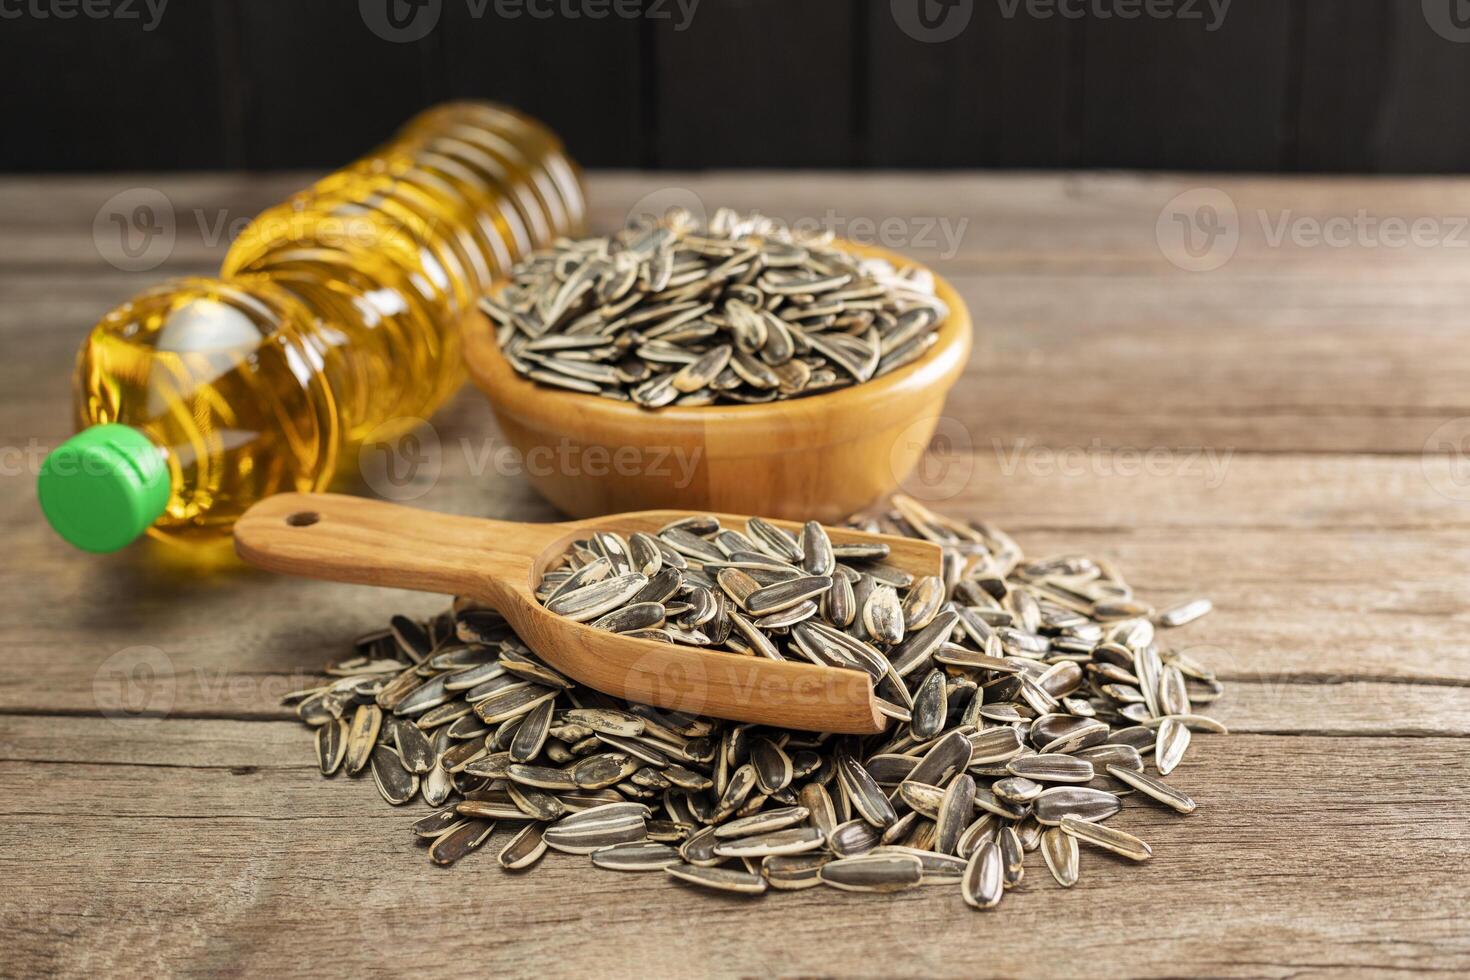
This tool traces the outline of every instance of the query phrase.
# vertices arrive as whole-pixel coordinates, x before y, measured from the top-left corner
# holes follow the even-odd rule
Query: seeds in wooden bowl
[[[900,496],[887,513],[852,526],[928,539],[946,550],[946,578],[910,580],[885,565],[882,549],[834,545],[818,524],[793,534],[762,520],[731,529],[708,517],[691,517],[650,536],[600,534],[573,544],[565,564],[547,573],[540,595],[548,603],[629,574],[646,583],[594,622],[668,642],[699,645],[737,655],[802,659],[869,673],[890,711],[887,731],[867,738],[791,731],[663,711],[583,689],[539,662],[497,613],[465,601],[423,623],[395,617],[394,627],[364,637],[321,685],[288,696],[300,717],[318,729],[318,761],[324,773],[371,777],[388,803],[428,803],[409,828],[439,865],[466,860],[496,832],[498,864],[519,874],[558,851],[613,871],[662,873],[690,887],[747,895],[819,887],[879,893],[935,884],[957,887],[970,906],[993,909],[1037,862],[1064,888],[1074,885],[1097,849],[1144,862],[1153,849],[1134,835],[1106,826],[1130,791],[1186,814],[1196,806],[1188,794],[1143,768],[1178,766],[1192,743],[1178,732],[1224,731],[1217,721],[1194,711],[1196,693],[1212,702],[1221,689],[1207,669],[1163,644],[1170,622],[1195,618],[1202,602],[1157,613],[1137,600],[1111,564],[1072,554],[1029,560],[1006,534],[989,524],[954,521]],[[635,628],[612,616],[648,604]]]
[[[647,408],[764,402],[810,395],[866,382],[914,362],[931,348],[948,310],[935,294],[933,275],[918,266],[897,267],[885,259],[857,257],[836,245],[831,235],[796,232],[760,215],[720,209],[705,228],[679,210],[654,223],[638,222],[611,236],[557,241],[552,248],[534,253],[515,268],[507,286],[480,304],[496,327],[500,351],[517,372],[542,384],[634,403]]]

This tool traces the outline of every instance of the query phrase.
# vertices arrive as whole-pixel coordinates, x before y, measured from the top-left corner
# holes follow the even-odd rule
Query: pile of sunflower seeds
[[[928,884],[957,885],[970,906],[989,909],[1022,880],[1033,851],[1063,888],[1078,881],[1083,844],[1139,862],[1151,857],[1149,844],[1107,824],[1128,794],[1186,815],[1196,808],[1187,793],[1162,779],[1180,764],[1194,731],[1224,732],[1222,725],[1194,709],[1219,697],[1223,688],[1208,670],[1163,643],[1164,634],[1209,612],[1205,599],[1159,611],[1139,601],[1109,562],[1072,553],[1031,560],[997,527],[946,519],[907,498],[896,498],[890,513],[852,526],[933,540],[946,552],[943,577],[912,579],[883,565],[882,554],[832,545],[814,524],[793,536],[760,521],[741,531],[717,528],[707,519],[680,522],[647,541],[596,536],[574,546],[568,568],[548,575],[549,604],[582,590],[557,591],[587,569],[608,563],[600,583],[637,574],[659,589],[645,598],[620,586],[616,603],[575,606],[576,616],[677,642],[701,642],[735,655],[794,656],[870,672],[892,715],[887,731],[869,738],[789,731],[668,712],[582,689],[536,659],[497,613],[462,600],[426,624],[399,617],[327,669],[327,682],[286,698],[315,730],[321,773],[370,774],[383,797],[395,806],[420,798],[434,809],[412,825],[434,863],[451,864],[483,845],[499,826],[512,831],[498,853],[504,869],[529,869],[550,849],[589,856],[594,866],[621,871],[660,871],[695,886],[748,894],[820,886],[881,894]],[[761,591],[818,576],[828,584],[774,593]]]
[[[830,234],[804,234],[760,216],[720,209],[704,228],[679,209],[658,221],[634,223],[614,236],[557,241],[551,249],[535,252],[514,269],[507,287],[481,304],[497,327],[500,350],[518,373],[542,383],[649,407],[766,402],[818,393],[871,380],[919,359],[933,344],[948,308],[936,297],[932,274],[918,267],[897,268],[885,260],[859,258],[836,247]]]

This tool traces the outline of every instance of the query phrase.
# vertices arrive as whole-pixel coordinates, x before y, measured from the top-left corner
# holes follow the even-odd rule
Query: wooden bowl
[[[971,348],[971,320],[962,299],[944,279],[935,276],[936,291],[951,313],[939,327],[939,339],[923,358],[876,380],[823,394],[762,404],[644,409],[632,404],[542,385],[518,375],[501,354],[489,321],[478,317],[466,329],[465,356],[471,375],[488,400],[506,438],[521,456],[527,477],[536,489],[563,512],[578,518],[624,511],[659,508],[746,513],[796,520],[839,521],[895,489],[916,465],[937,424],[946,395],[965,367]],[[912,265],[911,261],[877,248],[844,244],[852,252]]]

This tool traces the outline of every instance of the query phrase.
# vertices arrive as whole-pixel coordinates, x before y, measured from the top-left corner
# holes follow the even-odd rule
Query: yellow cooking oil
[[[520,257],[581,230],[586,208],[578,172],[554,134],[535,120],[490,103],[457,102],[435,107],[414,118],[386,145],[260,214],[231,245],[218,279],[178,279],[145,292],[102,317],[80,350],[75,377],[77,434],[50,455],[42,468],[38,491],[45,514],[64,538],[89,551],[115,551],[145,532],[184,545],[217,543],[248,506],[274,492],[324,489],[370,434],[383,439],[431,414],[462,383],[461,330],[477,301]]]

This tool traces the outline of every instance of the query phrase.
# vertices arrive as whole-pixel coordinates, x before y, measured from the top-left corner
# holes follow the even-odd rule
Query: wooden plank
[[[1146,275],[1210,293],[1211,285],[1238,275],[1310,283],[1329,281],[1365,288],[1363,271],[1373,269],[1372,282],[1463,283],[1464,253],[1470,246],[1470,181],[1453,178],[1274,178],[1117,174],[1005,175],[800,172],[774,173],[637,173],[600,171],[587,174],[592,226],[604,231],[619,227],[635,203],[659,189],[691,193],[708,212],[719,206],[762,210],[774,217],[897,249],[951,274],[1005,271]],[[8,219],[0,231],[0,270],[79,266],[107,273],[91,238],[93,219],[106,199],[133,186],[153,187],[173,200],[180,219],[178,250],[200,239],[194,209],[245,219],[310,182],[314,173],[267,175],[170,175],[8,179],[0,183],[0,205]],[[1239,240],[1227,262],[1207,273],[1189,273],[1171,263],[1159,244],[1158,221],[1174,198],[1206,188],[1222,190],[1233,204]],[[1427,234],[1415,238],[1386,220],[1432,222]],[[1421,300],[1410,292],[1399,303],[1412,310]],[[151,273],[154,279],[172,270],[167,263]]]
[[[971,441],[987,450],[1024,445],[1076,449],[1188,450],[1211,446],[1219,453],[1396,453],[1417,459],[1436,432],[1448,424],[1450,436],[1470,430],[1470,405],[1463,382],[1470,363],[1458,326],[1470,297],[1470,283],[1421,283],[1411,286],[1359,276],[1357,281],[1212,276],[1204,279],[1088,273],[954,275],[976,323],[976,348],[966,374],[952,393],[947,414],[969,421]],[[0,328],[30,344],[31,359],[0,361],[0,379],[19,394],[11,411],[0,422],[0,437],[60,439],[70,427],[63,404],[72,355],[91,324],[112,307],[161,278],[155,274],[47,274],[21,271],[0,277],[9,302],[0,307]],[[206,248],[181,249],[168,272],[210,275],[216,263]]]
[[[310,765],[309,735],[298,729],[296,744],[252,731],[277,726],[173,723],[195,736],[143,734],[132,759],[114,758],[103,744],[119,734],[105,723],[57,725],[49,735],[6,718],[2,731],[45,761],[0,761],[0,863],[8,883],[0,914],[12,942],[9,964],[20,973],[151,969],[160,972],[258,971],[288,961],[303,972],[418,969],[425,962],[490,956],[504,976],[548,971],[620,977],[690,971],[720,976],[784,973],[867,976],[879,962],[885,975],[1272,976],[1308,972],[1470,969],[1470,948],[1458,910],[1466,894],[1460,868],[1470,856],[1470,764],[1457,739],[1354,739],[1348,766],[1340,739],[1232,736],[1202,739],[1173,779],[1202,803],[1187,819],[1132,799],[1114,823],[1152,842],[1154,860],[1137,866],[1084,850],[1082,880],[1070,892],[1055,888],[1035,854],[1028,857],[1026,879],[993,916],[978,918],[950,888],[929,888],[882,898],[816,890],[738,901],[687,890],[658,875],[618,875],[589,868],[586,859],[554,854],[529,875],[506,875],[491,865],[504,830],[478,855],[447,871],[431,868],[406,831],[420,808],[389,809],[365,780],[322,781]],[[1159,915],[1128,915],[1128,934],[1120,940],[1118,902]],[[87,846],[36,847],[57,837],[60,826]],[[1068,921],[1071,941],[1056,944],[1046,924]],[[844,942],[831,942],[831,923],[840,921]]]
[[[1081,25],[1073,19],[1028,17],[1007,4],[935,4],[929,9],[949,13],[928,27],[914,17],[920,4],[863,4],[867,19],[868,55],[863,74],[867,104],[867,164],[882,167],[1060,167],[1074,162],[1079,136]]]
[[[1244,713],[1267,730],[1322,728],[1318,717],[1272,719],[1282,684],[1372,682],[1470,686],[1470,658],[1464,656],[1460,625],[1467,613],[1460,584],[1467,570],[1470,536],[1461,532],[1427,548],[1415,534],[1358,532],[1326,538],[1291,532],[1110,531],[1025,536],[1044,545],[1039,554],[1078,549],[1117,559],[1145,598],[1171,602],[1206,594],[1218,604],[1214,616],[1166,639],[1227,679],[1261,682],[1263,706]],[[243,716],[275,713],[275,701],[287,691],[309,685],[322,664],[344,652],[351,637],[383,625],[388,610],[424,613],[440,608],[444,601],[311,583],[269,582],[226,576],[194,586],[158,572],[153,589],[138,589],[136,567],[151,557],[144,553],[127,558],[23,563],[36,596],[26,625],[12,631],[8,656],[0,668],[0,706],[6,710],[127,711]],[[66,589],[87,582],[94,606],[108,610],[106,628],[75,616]],[[1385,702],[1371,724],[1392,729],[1405,723],[1402,704]],[[1431,557],[1442,566],[1431,573],[1422,570]],[[1293,695],[1281,710],[1307,703]],[[1362,567],[1350,579],[1343,566]]]
[[[40,3],[7,5],[3,21],[6,56],[0,59],[0,132],[0,171],[64,171],[178,169],[241,165],[238,115],[229,90],[234,82],[230,53],[219,44],[228,24],[224,4],[133,3]]]
[[[1085,166],[1241,170],[1281,169],[1288,93],[1290,3],[1243,5],[1197,3],[1126,6],[1133,15],[1122,16],[1125,5],[1085,18],[1082,148],[1080,162]]]
[[[414,113],[434,101],[440,89],[438,52],[444,25],[435,23],[443,4],[303,4],[289,0],[252,0],[237,5],[236,42],[244,75],[241,91],[246,145],[245,162],[250,168],[333,167],[344,165],[384,141]],[[389,22],[387,11],[410,12],[401,24]]]
[[[517,4],[451,3],[444,6],[442,34],[444,83],[449,97],[490,99],[508,104],[545,122],[563,139],[572,157],[584,166],[634,166],[647,162],[646,127],[653,108],[641,95],[646,89],[649,54],[643,49],[648,33],[642,16],[625,16],[620,11],[642,11],[626,3],[600,8],[590,4],[575,17],[535,15],[532,11],[550,8]],[[655,8],[675,16],[677,8],[671,3]]]
[[[699,6],[692,18],[654,21],[656,44],[657,164],[662,167],[747,166],[821,167],[852,164],[857,147],[854,93],[857,62],[853,5],[822,0],[731,0]]]
[[[1079,549],[1114,559],[1144,599],[1162,607],[1203,595],[1215,600],[1217,612],[1163,640],[1188,650],[1228,679],[1261,686],[1233,688],[1221,708],[1225,721],[1255,730],[1460,730],[1470,669],[1459,638],[1467,609],[1460,584],[1470,572],[1470,535],[1460,503],[1437,492],[1421,475],[1417,460],[1251,456],[1231,458],[1221,472],[1181,455],[1165,472],[1135,471],[1123,456],[1062,459],[1080,471],[1066,476],[1039,457],[1012,469],[997,459],[941,457],[961,480],[912,487],[944,512],[994,519],[1035,556]],[[0,665],[0,708],[13,711],[120,711],[252,717],[279,715],[274,702],[287,691],[310,684],[316,670],[357,634],[381,626],[388,609],[426,615],[443,605],[438,597],[281,580],[238,571],[201,579],[165,569],[137,576],[166,553],[155,547],[104,557],[63,554],[35,518],[33,490],[27,481],[4,512],[13,569],[26,569],[26,586],[39,596]],[[483,459],[495,444],[479,439],[490,423],[483,405],[469,392],[438,434],[444,451],[441,477],[415,504],[448,511],[550,519],[553,512],[508,470],[502,476]],[[105,630],[67,613],[79,588],[108,613]],[[1322,713],[1355,682],[1367,683],[1339,723]],[[1407,700],[1411,694],[1438,708],[1416,717]],[[1451,685],[1453,690],[1393,687],[1403,684]],[[1303,682],[1343,686],[1297,690]],[[161,661],[156,684],[144,675]]]

